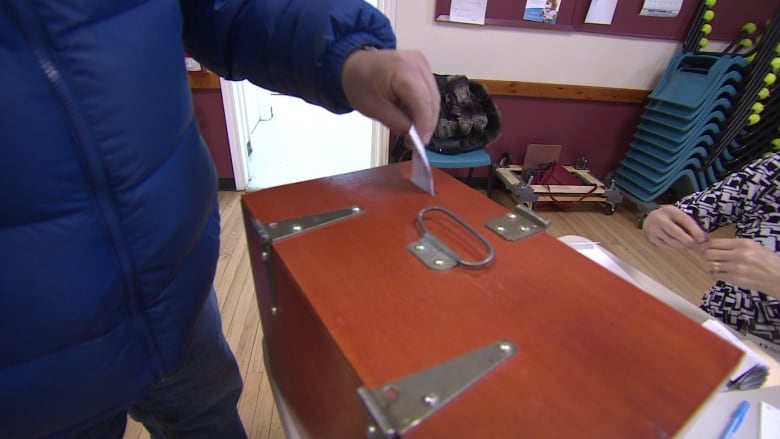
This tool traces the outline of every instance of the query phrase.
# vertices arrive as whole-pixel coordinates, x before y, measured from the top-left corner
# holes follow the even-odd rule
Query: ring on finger
[[[711,262],[711,271],[713,274],[717,274],[721,273],[721,263],[718,261],[715,261]]]

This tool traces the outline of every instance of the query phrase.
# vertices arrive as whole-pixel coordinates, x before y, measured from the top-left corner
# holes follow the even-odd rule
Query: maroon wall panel
[[[580,154],[585,154],[588,160],[588,166],[594,176],[602,179],[610,172],[615,170],[627,151],[635,133],[644,109],[644,105],[585,101],[496,96],[492,98],[499,108],[502,124],[502,132],[498,139],[487,148],[495,162],[499,160],[504,152],[510,152],[515,163],[521,164],[528,144],[559,144],[563,146],[559,162],[565,165],[573,165]]]
[[[590,101],[500,96],[492,96],[499,111],[502,125],[500,136],[486,148],[496,164],[506,152],[511,154],[513,164],[522,164],[527,146],[531,144],[556,144],[563,145],[559,160],[562,165],[574,165],[581,153],[586,156],[591,174],[598,179],[603,179],[610,173],[616,170],[629,147],[645,109],[644,104],[610,103]],[[466,176],[466,169],[444,169],[447,173],[460,177]],[[486,177],[488,168],[483,167],[474,169],[474,177]],[[391,135],[390,149],[397,138]]]
[[[232,160],[228,140],[227,130],[221,93],[220,89],[192,89],[193,101],[195,114],[200,126],[201,133],[208,146],[216,166],[218,178],[234,178]]]

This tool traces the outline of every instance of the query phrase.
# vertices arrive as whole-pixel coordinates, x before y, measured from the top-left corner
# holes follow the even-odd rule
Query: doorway
[[[274,93],[256,86],[246,81],[237,82],[221,81],[223,100],[225,108],[231,154],[237,190],[256,190],[333,175],[350,172],[387,164],[389,133],[385,127],[355,111],[342,115],[336,115],[296,97]],[[386,14],[392,23],[394,19],[395,0],[365,0]]]
[[[334,114],[318,106],[310,104],[296,97],[261,90],[255,93],[248,89],[246,94],[263,95],[265,99],[264,107],[271,116],[267,118],[259,117],[250,134],[247,162],[248,173],[247,190],[258,190],[285,184],[370,168],[371,158],[372,120],[355,111],[341,115]],[[246,87],[257,88],[250,84]]]

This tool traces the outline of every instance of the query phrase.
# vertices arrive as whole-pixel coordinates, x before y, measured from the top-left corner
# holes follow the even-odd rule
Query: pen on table
[[[729,423],[724,431],[720,437],[720,439],[729,439],[735,434],[742,422],[751,404],[747,401],[742,401],[732,415]]]

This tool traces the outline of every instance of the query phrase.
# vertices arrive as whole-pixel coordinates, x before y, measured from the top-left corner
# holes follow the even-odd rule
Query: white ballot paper
[[[414,125],[412,125],[409,131],[409,136],[412,141],[413,145],[411,176],[411,181],[416,185],[429,194],[434,195],[434,186],[431,168],[425,153],[425,147],[418,134]]]

